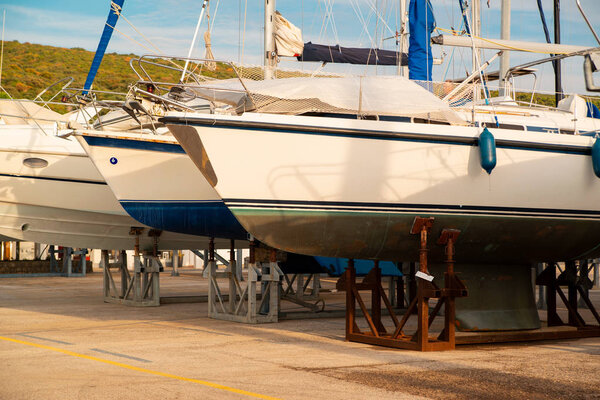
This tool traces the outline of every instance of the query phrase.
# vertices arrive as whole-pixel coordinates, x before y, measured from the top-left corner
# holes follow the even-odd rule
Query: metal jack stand
[[[135,235],[134,263],[133,274],[129,273],[126,263],[126,256],[125,252],[121,252],[121,256],[119,262],[112,264],[108,263],[108,251],[102,250],[102,260],[104,267],[104,302],[117,303],[132,306],[160,306],[159,273],[163,271],[163,267],[157,256],[157,244],[160,231],[150,231],[148,235],[154,237],[154,250],[152,255],[141,255],[139,248],[139,238],[144,228],[131,228],[130,234]],[[112,268],[119,268],[121,273],[121,289],[118,293],[110,269]]]
[[[285,285],[282,285],[282,290],[280,299],[289,301],[307,308],[314,312],[320,312],[324,310],[325,304],[324,300],[320,298],[320,274],[293,274],[291,280],[287,274],[283,274]]]
[[[245,287],[242,288],[237,272],[232,268],[236,268],[234,242],[231,243],[231,259],[227,271],[217,271],[213,239],[211,239],[209,246],[208,262],[209,274],[209,292],[208,296],[209,306],[209,317],[223,320],[253,324],[274,322],[278,322],[279,304],[279,284],[283,274],[276,263],[275,250],[271,251],[270,262],[266,263],[256,262],[255,253],[255,242],[250,242],[250,254],[248,270],[248,276]],[[218,279],[227,279],[229,286],[229,296],[227,302],[221,292]],[[261,294],[256,293],[259,282],[263,284]],[[267,308],[265,314],[259,311]]]
[[[57,273],[67,277],[85,277],[87,268],[86,257],[88,250],[84,249],[75,250],[70,247],[64,247],[61,249],[56,250],[54,245],[51,245],[49,249],[50,267],[52,273]],[[73,268],[73,257],[79,256],[80,260],[78,269]],[[61,260],[62,264],[59,271],[59,260],[56,259],[56,255],[63,255]]]
[[[450,350],[455,348],[454,330],[455,326],[455,297],[467,296],[466,288],[454,273],[454,244],[459,234],[458,230],[444,230],[438,244],[446,244],[446,254],[447,270],[445,276],[445,288],[439,288],[432,280],[427,268],[427,244],[428,234],[433,224],[433,218],[424,218],[416,217],[411,230],[411,234],[420,234],[420,259],[417,289],[417,293],[400,321],[398,319],[381,285],[381,272],[378,262],[361,283],[357,283],[353,260],[349,261],[349,266],[344,276],[338,283],[338,291],[345,287],[347,308],[346,321],[346,340],[390,347],[422,351]],[[445,305],[444,329],[436,339],[429,336],[429,327],[439,312],[442,305]],[[381,322],[381,301],[382,299],[395,326],[394,332],[389,334]],[[402,330],[415,308],[418,316],[418,327],[414,335],[406,335]],[[356,303],[357,301],[370,328],[370,332],[361,332],[355,321]],[[372,309],[370,314],[359,292],[361,290],[371,291],[371,299]],[[429,301],[432,298],[440,299],[429,316]]]
[[[127,258],[126,253],[124,250],[119,253],[117,262],[110,263],[108,250],[101,250],[101,263],[103,270],[103,292],[104,302],[116,303],[120,303],[120,300],[124,298],[125,293],[127,289],[127,284],[131,278],[127,266]],[[118,269],[120,273],[120,290],[117,289],[111,270],[112,269]]]
[[[590,300],[586,289],[589,289],[590,283],[589,279],[586,274],[578,277],[575,262],[565,262],[566,267],[565,271],[556,277],[556,263],[548,263],[548,266],[537,278],[536,284],[546,286],[547,310],[547,320],[548,326],[558,326],[569,325],[577,328],[577,332],[574,332],[570,337],[600,336],[600,316]],[[578,293],[581,300],[585,303],[595,319],[598,325],[590,325],[586,323],[581,315],[578,311]],[[568,311],[568,322],[565,324],[558,314],[556,305],[556,295],[558,294]],[[566,297],[560,286],[568,286],[568,292]]]

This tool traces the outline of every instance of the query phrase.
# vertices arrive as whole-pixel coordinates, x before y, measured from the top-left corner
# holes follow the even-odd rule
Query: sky
[[[399,0],[279,0],[276,7],[283,15],[302,30],[304,41],[353,47],[376,45],[384,48],[395,49],[395,41],[388,39],[399,27]],[[110,0],[0,0],[0,10],[6,10],[5,39],[65,47],[79,47],[95,51],[110,5]],[[161,52],[170,55],[186,55],[202,5],[202,0],[124,0],[123,15],[127,20],[119,19],[108,52],[144,54]],[[263,0],[210,0],[210,10],[212,29],[212,50],[216,58],[254,64],[262,64]],[[546,42],[535,0],[512,0],[511,37],[516,40]],[[563,43],[594,47],[598,45],[577,9],[574,0],[561,0],[561,34]],[[434,46],[434,55],[438,57],[445,53],[443,65],[434,67],[434,80],[463,77],[471,67],[471,53],[469,49],[456,49]],[[443,28],[461,28],[461,19],[457,0],[432,0],[437,25]],[[482,37],[500,38],[500,0],[482,0]],[[564,88],[566,92],[584,92],[585,86],[582,77],[582,57],[564,62],[563,72]],[[582,6],[591,19],[595,29],[600,33],[600,0],[581,0]],[[549,91],[553,89],[552,69],[549,65],[539,67],[537,89]],[[511,66],[543,57],[542,55],[511,52]],[[331,66],[336,72],[374,73],[373,67]],[[284,59],[280,65],[289,68],[315,69],[316,65]],[[552,37],[553,13],[552,0],[543,0],[546,17]],[[530,90],[534,81],[531,77],[524,77],[516,84]],[[202,57],[205,51],[202,39],[194,49],[194,56]],[[484,51],[484,60],[490,58],[496,51]],[[392,73],[390,69],[379,67],[376,73]],[[496,61],[488,70],[498,69]],[[201,30],[206,30],[206,19]]]

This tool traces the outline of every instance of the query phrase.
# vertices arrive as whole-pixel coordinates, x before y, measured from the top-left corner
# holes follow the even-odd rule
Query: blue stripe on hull
[[[129,215],[141,223],[162,230],[194,235],[242,240],[247,239],[247,233],[222,201],[199,202],[195,201],[142,201],[124,200],[119,202]]]
[[[177,143],[173,143],[157,142],[145,140],[138,140],[118,138],[113,138],[97,136],[87,136],[83,136],[88,145],[93,146],[120,148],[125,148],[137,150],[143,150],[164,152],[173,153],[185,154],[185,152],[181,146]]]

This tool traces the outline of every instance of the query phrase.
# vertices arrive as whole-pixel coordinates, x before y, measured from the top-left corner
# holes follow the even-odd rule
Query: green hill
[[[51,84],[65,77],[73,77],[74,81],[70,86],[78,89],[82,87],[88,72],[94,53],[80,48],[65,48],[12,41],[4,42],[4,56],[1,83],[4,88],[12,97],[17,98],[33,99],[38,93]],[[129,66],[130,60],[138,56],[131,54],[110,53],[105,55],[94,84],[94,89],[99,90],[119,92],[126,92],[129,85],[139,79]],[[180,72],[165,69],[151,66],[145,66],[153,79],[165,82],[178,82]],[[203,75],[222,78],[231,78],[235,76],[233,70],[227,65],[218,63],[216,71],[212,72],[204,70]],[[538,104],[554,106],[554,96],[543,94],[536,94],[533,101]],[[249,68],[243,71],[245,77],[253,79],[261,79],[262,71],[256,68]],[[517,93],[517,99],[529,103],[531,95],[526,93]],[[600,99],[594,98],[593,102],[600,106]],[[285,72],[279,71],[278,76],[285,77]],[[0,98],[7,96],[0,91]],[[59,110],[63,107],[53,107]],[[166,64],[166,60],[160,62]]]
[[[51,84],[65,77],[73,77],[74,81],[70,87],[82,88],[95,53],[79,48],[64,48],[14,41],[4,42],[4,53],[1,83],[4,88],[12,97],[31,99]],[[133,54],[122,54],[110,53],[105,55],[94,83],[94,89],[99,90],[122,92],[127,91],[129,85],[139,79],[129,66],[129,61],[137,56]],[[178,81],[180,73],[162,68],[147,67],[153,79],[165,82],[174,82]],[[211,76],[233,76],[233,70],[223,65],[219,65],[215,72],[205,72]]]

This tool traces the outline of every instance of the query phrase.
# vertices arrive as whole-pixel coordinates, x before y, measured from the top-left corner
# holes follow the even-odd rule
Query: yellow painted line
[[[225,391],[243,395],[255,398],[271,400],[280,400],[280,399],[273,397],[247,391],[226,386],[206,381],[184,377],[138,367],[97,357],[86,355],[55,347],[19,340],[0,336],[0,340],[16,343],[38,348],[52,351],[80,358],[99,362],[131,370],[153,375],[194,383],[213,388]]]

